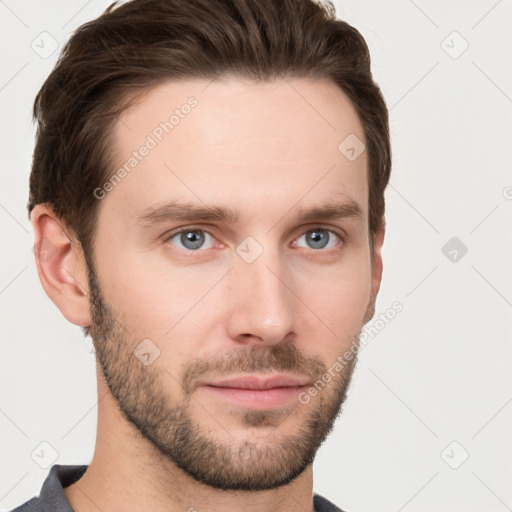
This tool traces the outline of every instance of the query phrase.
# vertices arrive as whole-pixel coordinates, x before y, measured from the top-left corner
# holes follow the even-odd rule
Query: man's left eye
[[[341,242],[341,238],[334,232],[330,230],[323,228],[315,228],[309,230],[303,235],[296,240],[299,240],[305,237],[306,240],[309,245],[309,248],[316,249],[328,249],[332,248],[336,246],[336,238]]]

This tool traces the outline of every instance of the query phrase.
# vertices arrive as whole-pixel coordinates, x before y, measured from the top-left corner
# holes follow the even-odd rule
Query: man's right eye
[[[196,252],[201,249],[206,249],[213,248],[213,244],[209,247],[204,248],[203,245],[208,242],[209,237],[211,241],[215,241],[214,237],[209,233],[203,229],[185,228],[178,231],[166,238],[167,241],[183,250],[192,251]]]

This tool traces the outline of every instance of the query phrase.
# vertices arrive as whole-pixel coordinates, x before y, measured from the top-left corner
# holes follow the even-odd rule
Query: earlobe
[[[382,257],[381,253],[385,234],[385,219],[383,217],[375,234],[374,240],[375,238],[371,273],[372,271],[371,292],[370,299],[363,322],[365,324],[371,320],[375,313],[375,305],[377,296],[379,291],[382,278],[383,266]]]
[[[67,233],[62,223],[46,205],[40,204],[35,206],[31,214],[31,220],[34,230],[35,237],[34,252],[39,277],[45,292],[69,321],[80,326],[87,326],[91,325],[86,266],[81,247],[78,241],[74,241]]]

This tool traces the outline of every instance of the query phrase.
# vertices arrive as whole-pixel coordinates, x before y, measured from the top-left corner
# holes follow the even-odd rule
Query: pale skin
[[[104,298],[134,340],[152,339],[162,352],[155,363],[175,377],[162,382],[168,401],[177,402],[183,397],[178,375],[199,356],[224,355],[246,346],[265,350],[280,342],[292,343],[305,357],[317,357],[329,368],[371,318],[382,275],[383,221],[376,235],[372,260],[368,237],[368,188],[366,155],[350,161],[339,152],[338,145],[350,133],[364,141],[363,128],[349,99],[333,84],[325,80],[281,79],[260,85],[240,78],[231,80],[170,82],[158,86],[125,112],[114,128],[119,165],[123,164],[161,122],[192,95],[199,104],[138,163],[137,167],[101,199],[94,254],[96,269]],[[122,416],[102,373],[98,369],[98,426],[94,456],[83,478],[64,490],[74,510],[83,512],[225,511],[268,512],[312,511],[313,475],[311,465],[287,485],[264,491],[219,490],[197,481],[164,457]],[[81,249],[50,208],[38,204],[31,213],[36,241],[47,236],[57,249],[49,261],[36,260],[43,288],[68,321],[80,326],[91,326],[86,267]],[[243,412],[201,388],[194,391],[193,418],[218,442],[235,445],[249,439],[258,446],[268,446],[296,433],[319,401],[316,396],[306,405],[295,401],[287,406],[278,427],[248,426],[240,420]],[[146,226],[136,220],[148,208],[176,199],[204,206],[224,206],[240,211],[237,223],[173,221],[169,219]],[[361,215],[299,224],[298,211],[350,200],[361,206]],[[181,246],[178,227],[207,231],[204,247],[194,252]],[[236,253],[237,246],[250,235],[264,250],[250,265]],[[330,230],[328,248],[313,249],[304,235],[315,227]]]

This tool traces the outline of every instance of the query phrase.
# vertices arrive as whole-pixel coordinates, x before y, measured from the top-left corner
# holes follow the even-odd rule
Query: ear
[[[370,299],[363,322],[365,324],[371,320],[375,313],[375,306],[377,295],[379,291],[382,277],[383,265],[381,252],[384,240],[385,232],[385,219],[383,217],[375,234],[374,239],[374,248],[372,262],[372,267],[371,271],[372,275]]]
[[[31,213],[31,219],[35,236],[34,252],[39,278],[46,293],[59,309],[66,319],[79,326],[90,326],[91,322],[88,294],[87,268],[80,243],[68,235],[63,224],[50,208],[43,204],[39,204],[34,207]]]

